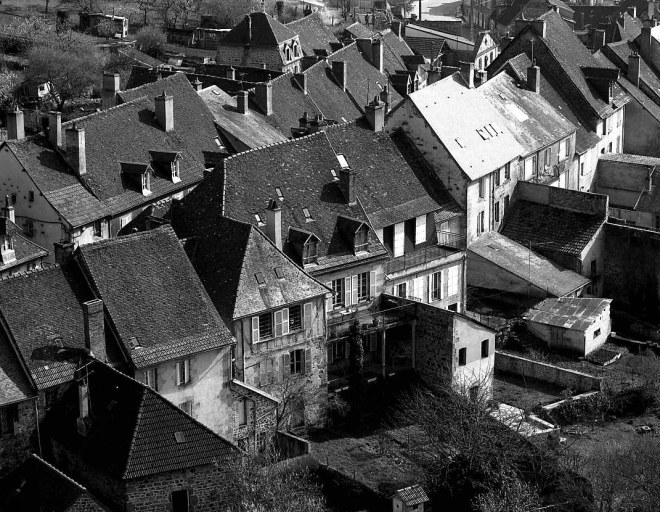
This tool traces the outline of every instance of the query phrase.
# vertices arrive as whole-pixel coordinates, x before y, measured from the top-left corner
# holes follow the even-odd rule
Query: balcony
[[[386,266],[386,273],[389,274],[402,271],[422,265],[445,257],[465,247],[465,236],[451,233],[441,233],[438,235],[448,235],[439,237],[444,241],[436,245],[431,246],[411,252],[395,258],[388,262]]]
[[[449,232],[442,231],[438,233],[439,245],[453,248],[457,250],[464,250],[466,246],[466,237],[465,235]]]

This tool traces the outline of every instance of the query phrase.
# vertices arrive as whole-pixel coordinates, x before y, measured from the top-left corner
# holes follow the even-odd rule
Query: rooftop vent
[[[174,434],[176,442],[180,444],[181,443],[185,443],[186,441],[185,434],[182,432],[178,431],[174,433]]]
[[[265,280],[264,276],[262,272],[256,272],[255,275],[255,277],[259,285],[263,285],[265,284]]]

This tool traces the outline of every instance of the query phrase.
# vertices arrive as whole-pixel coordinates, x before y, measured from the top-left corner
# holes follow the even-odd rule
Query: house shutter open
[[[282,366],[281,370],[282,376],[283,379],[287,378],[290,374],[290,355],[289,353],[286,353],[282,354]]]
[[[276,311],[274,315],[275,331],[274,333],[275,337],[282,337],[283,310],[278,310],[280,311]]]
[[[346,277],[344,281],[344,292],[345,296],[344,303],[345,306],[348,306],[352,304],[351,298],[352,294],[352,290],[351,279],[350,277]]]
[[[181,376],[181,362],[177,362],[175,365],[175,366],[177,385],[181,385],[183,382]]]
[[[282,311],[282,334],[285,335],[289,334],[289,310],[290,309],[286,308],[280,311]]]
[[[414,280],[415,292],[414,297],[420,300],[421,301],[423,301],[423,277],[416,277]]]
[[[352,285],[351,286],[351,304],[357,304],[358,302],[358,276],[356,276],[358,275],[352,276],[351,281]]]
[[[394,239],[393,256],[396,257],[402,256],[404,253],[404,247],[405,227],[404,223],[397,223],[394,227]]]
[[[369,295],[371,299],[375,298],[376,296],[376,271],[370,271],[369,291]]]
[[[259,318],[259,316],[252,317],[252,342],[255,343],[259,341]]]
[[[425,215],[417,217],[416,218],[415,244],[416,245],[426,242],[426,216]]]
[[[303,328],[308,331],[312,329],[312,303],[305,303],[303,309],[304,309],[303,324]]]
[[[326,311],[331,311],[333,308],[333,298],[328,298],[326,295],[325,301]],[[326,282],[326,286],[331,289],[332,289],[332,282]]]
[[[448,295],[448,273],[447,269],[443,269],[445,270],[442,270],[442,299],[446,299]]]
[[[306,374],[310,374],[312,370],[312,352],[310,348],[306,348],[304,352],[304,370]]]
[[[427,298],[427,303],[431,303],[433,299],[432,298],[433,278],[433,274],[431,274],[427,276],[428,289]]]

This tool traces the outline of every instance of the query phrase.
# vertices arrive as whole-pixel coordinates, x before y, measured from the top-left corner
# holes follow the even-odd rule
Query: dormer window
[[[336,171],[333,169],[330,170],[333,180],[333,181],[337,181],[339,180],[339,176],[338,176]]]
[[[317,245],[317,239],[310,237],[307,242],[303,246],[303,265],[312,264],[317,263],[318,256]]]
[[[149,164],[145,164],[132,162],[120,162],[121,171],[123,175],[140,187],[140,191],[142,195],[147,196],[151,194],[151,176],[153,173],[153,169]]]
[[[310,212],[308,208],[304,207],[303,209],[303,213],[307,222],[312,222],[314,219],[312,217]]]
[[[146,172],[142,175],[141,179],[142,183],[142,191],[143,195],[147,195],[151,193],[150,173]]]
[[[356,231],[355,236],[355,243],[354,245],[355,253],[367,251],[368,249],[368,228],[363,225]]]
[[[180,162],[182,159],[181,152],[175,151],[149,151],[153,168],[158,170],[159,173],[170,180],[174,183],[180,182]]]

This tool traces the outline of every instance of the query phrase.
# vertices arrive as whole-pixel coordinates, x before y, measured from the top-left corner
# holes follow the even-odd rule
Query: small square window
[[[307,207],[304,207],[303,209],[303,213],[305,217],[307,222],[309,222],[313,220],[313,219],[309,210]]]
[[[599,337],[601,333],[600,327],[599,329],[596,329],[593,334],[593,339],[595,339]]]
[[[459,366],[465,366],[466,364],[466,354],[467,350],[466,348],[463,348],[459,349]]]

